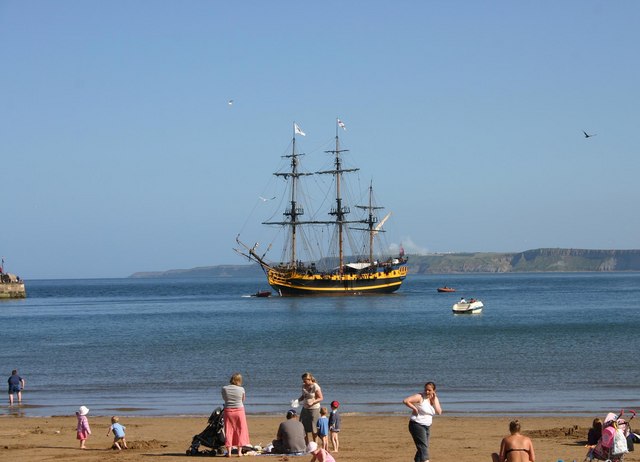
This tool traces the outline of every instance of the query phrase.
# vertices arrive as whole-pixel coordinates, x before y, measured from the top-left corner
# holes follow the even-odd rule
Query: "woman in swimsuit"
[[[521,425],[517,419],[509,423],[510,435],[502,439],[500,450],[500,454],[494,453],[492,455],[492,462],[535,462],[535,454],[532,442],[530,438],[520,434]]]

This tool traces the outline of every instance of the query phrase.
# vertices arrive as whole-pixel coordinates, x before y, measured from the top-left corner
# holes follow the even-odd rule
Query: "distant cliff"
[[[420,255],[409,255],[408,267],[411,274],[481,273],[534,272],[595,272],[640,271],[640,250],[600,250],[547,248],[531,250],[517,253],[455,253]],[[138,272],[131,275],[132,278],[167,277],[171,278],[254,277],[263,273],[257,264],[249,265],[223,265],[157,272]]]
[[[201,267],[189,269],[177,269],[164,271],[146,272],[137,272],[128,277],[135,278],[154,278],[158,277],[169,278],[202,278],[225,277],[254,277],[264,274],[257,264],[243,265],[222,265],[206,267]]]
[[[440,274],[451,273],[467,273],[471,272],[484,273],[521,272],[595,272],[618,271],[640,271],[640,250],[597,250],[575,249],[538,249],[515,253],[463,253],[437,254],[422,256],[411,256],[409,260],[409,269],[411,273],[421,274],[432,273]]]

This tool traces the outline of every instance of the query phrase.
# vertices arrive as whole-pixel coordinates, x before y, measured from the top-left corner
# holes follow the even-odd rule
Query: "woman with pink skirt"
[[[235,372],[230,380],[230,384],[222,387],[222,397],[224,401],[224,423],[226,440],[225,445],[227,449],[227,457],[230,457],[233,447],[238,447],[238,456],[242,456],[242,447],[249,444],[249,433],[244,409],[245,391],[242,386],[243,380],[241,374]]]

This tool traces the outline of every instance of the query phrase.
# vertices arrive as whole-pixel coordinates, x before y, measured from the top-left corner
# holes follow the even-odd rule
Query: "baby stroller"
[[[595,447],[591,448],[587,454],[585,461],[601,460],[608,462],[622,462],[625,454],[633,450],[633,440],[634,435],[631,430],[629,422],[635,417],[636,411],[630,410],[631,416],[628,420],[623,419],[624,411],[622,409],[619,415],[612,413],[607,414],[604,420],[602,434]]]
[[[207,427],[200,433],[193,437],[190,448],[187,449],[186,454],[190,456],[199,455],[208,455],[213,456],[225,454],[224,445],[226,440],[224,430],[224,416],[222,407],[218,407],[213,411],[208,420]],[[201,445],[211,449],[204,451],[198,451]]]

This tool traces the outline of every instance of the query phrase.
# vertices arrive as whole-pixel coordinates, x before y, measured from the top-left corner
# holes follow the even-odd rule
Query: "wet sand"
[[[112,439],[106,435],[110,422],[108,417],[94,417],[88,415],[93,434],[87,442],[87,450],[79,451],[75,433],[76,416],[50,418],[5,416],[0,418],[0,460],[29,462],[55,460],[76,461],[182,461],[195,459],[185,455],[193,436],[205,429],[207,417],[121,417],[121,423],[125,425],[130,450],[118,451],[109,449]],[[343,415],[340,452],[334,454],[336,461],[385,461],[412,461],[416,450],[407,429],[408,416]],[[466,462],[489,461],[491,452],[497,451],[501,438],[507,434],[509,421],[516,417],[471,417],[443,415],[435,418],[432,428],[431,461],[455,461]],[[530,417],[520,418],[524,433],[533,439],[538,462],[575,461],[582,462],[586,453],[584,445],[592,417]],[[252,444],[266,445],[273,439],[281,418],[273,416],[248,416]],[[277,461],[310,460],[311,456],[255,456]],[[640,451],[628,454],[624,459],[629,462],[640,461]]]

